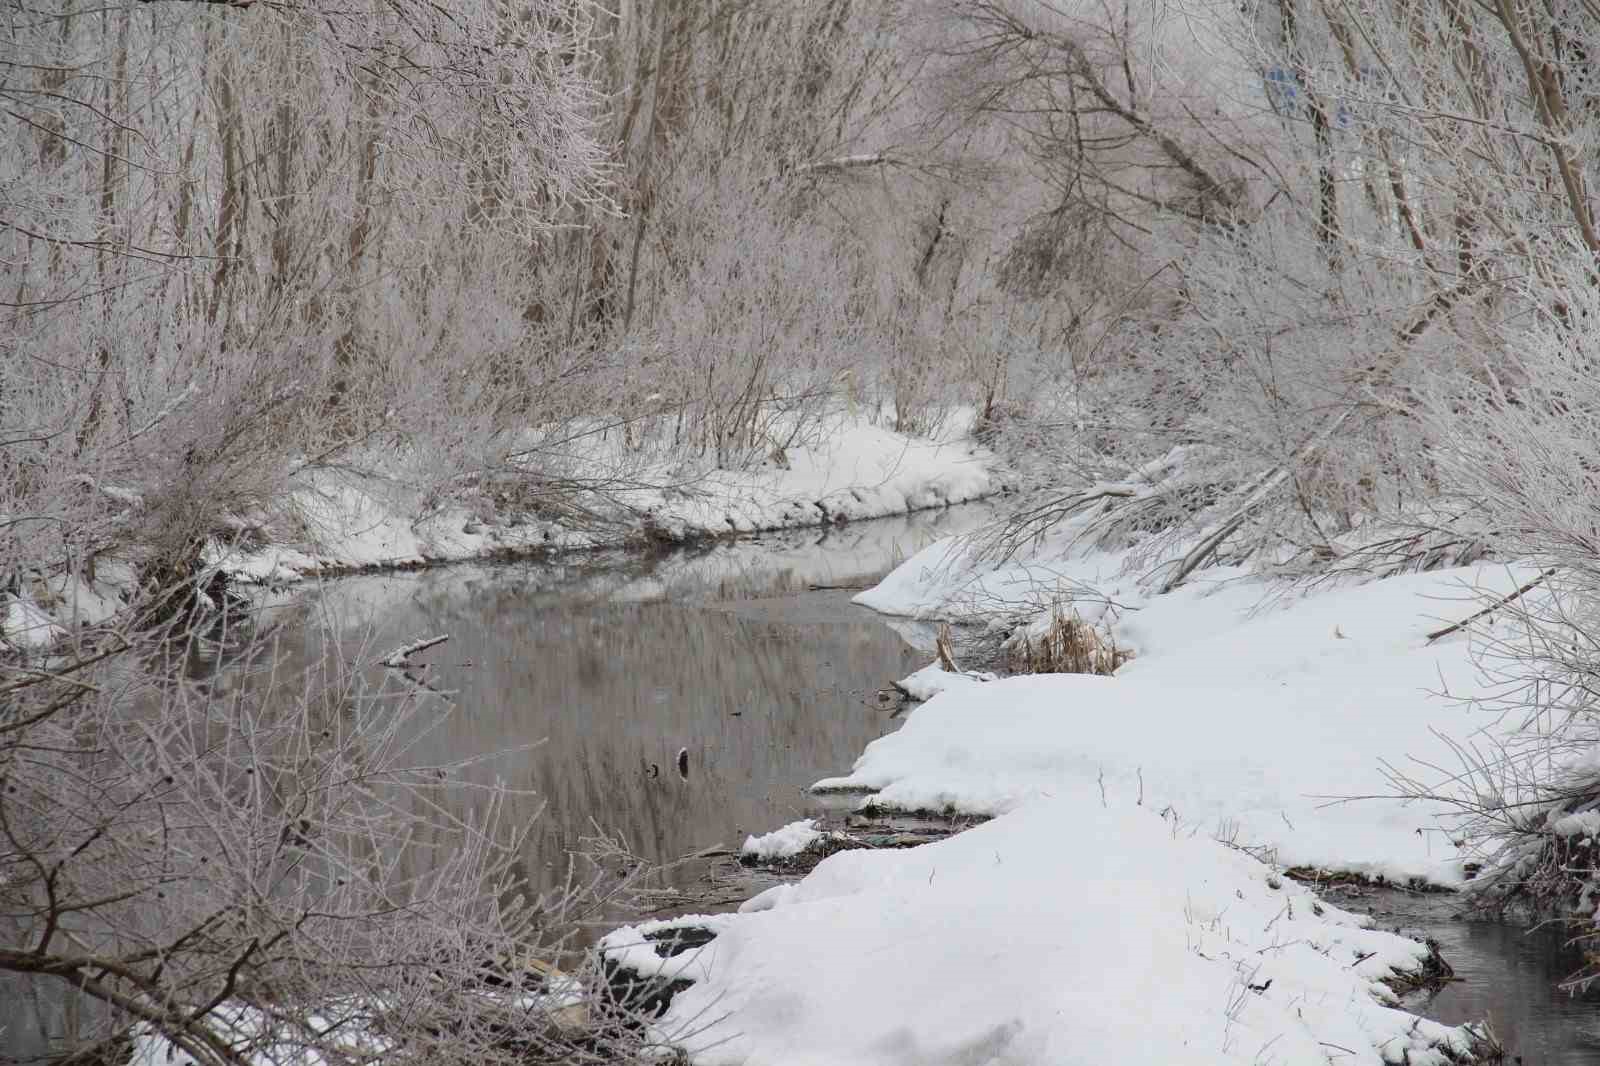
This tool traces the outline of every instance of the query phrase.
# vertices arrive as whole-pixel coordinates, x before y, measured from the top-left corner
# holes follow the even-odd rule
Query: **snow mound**
[[[1050,795],[1096,805],[1104,794],[1178,812],[1182,818],[1274,855],[1280,862],[1453,885],[1463,878],[1453,811],[1441,804],[1400,801],[1389,766],[1414,767],[1424,775],[1460,765],[1445,737],[1463,738],[1496,723],[1469,701],[1488,685],[1474,664],[1465,634],[1429,644],[1428,633],[1476,608],[1468,589],[1514,585],[1521,572],[1487,567],[1413,575],[1268,602],[1269,585],[1226,571],[1167,595],[1142,597],[1128,578],[1118,592],[1117,639],[1140,653],[1113,677],[1039,675],[947,688],[910,713],[902,730],[871,743],[850,774],[817,782],[816,789],[871,792],[865,802],[881,808],[997,814]],[[914,558],[874,590],[873,603],[920,610],[952,594],[948,571],[942,594]],[[1065,559],[1057,569],[1077,576],[1111,568],[1103,552]]]
[[[817,828],[817,819],[806,819],[793,822],[761,836],[749,835],[740,849],[741,857],[767,862],[791,857],[800,854],[824,838],[826,834]]]
[[[700,1066],[934,1066],[1129,1062],[1203,1064],[1445,1064],[1472,1053],[1474,1032],[1422,1020],[1399,1009],[1384,979],[1423,967],[1429,951],[1415,941],[1366,928],[1364,920],[1330,907],[1252,858],[1132,803],[1086,804],[1075,797],[1041,801],[936,844],[900,851],[851,851],[831,856],[804,880],[757,897],[742,913],[692,919],[717,936],[707,944],[664,958],[643,937],[658,923],[613,932],[602,944],[612,959],[662,979],[687,982],[658,1023],[659,1037],[686,1048]]]
[[[912,438],[857,417],[839,416],[811,441],[788,448],[782,462],[748,470],[694,469],[663,461],[621,474],[623,457],[604,454],[574,457],[573,478],[610,476],[620,483],[606,493],[609,504],[628,516],[641,516],[653,535],[676,541],[702,536],[808,527],[944,507],[976,500],[1003,490],[992,453],[971,441]],[[433,507],[402,478],[318,470],[297,473],[292,501],[298,528],[275,545],[241,552],[215,545],[206,560],[243,579],[264,582],[287,581],[318,572],[402,567],[486,557],[506,552],[594,548],[616,544],[627,530],[612,534],[570,528],[533,514],[507,513],[485,517],[486,505]],[[678,487],[650,488],[651,482]]]

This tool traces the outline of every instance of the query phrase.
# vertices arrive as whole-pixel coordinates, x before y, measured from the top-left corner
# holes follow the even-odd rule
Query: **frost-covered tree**
[[[934,47],[952,102],[945,121],[961,131],[1003,123],[1039,185],[1051,190],[1000,260],[1000,277],[1074,306],[1052,388],[1033,389],[1042,417],[1056,426],[1054,462],[1089,479],[1126,477],[1170,451],[1154,493],[1172,506],[1158,525],[1199,544],[1168,571],[1174,581],[1205,561],[1297,546],[1318,566],[1340,556],[1367,517],[1391,518],[1435,492],[1425,429],[1413,415],[1418,388],[1478,374],[1486,354],[1515,339],[1536,307],[1562,317],[1571,295],[1565,257],[1593,245],[1587,188],[1595,110],[1587,103],[1593,19],[1558,5],[1369,4],[1268,0],[1247,4],[1138,4],[1082,0],[953,0]]]
[[[535,967],[553,961],[563,900],[518,897],[491,792],[470,824],[439,814],[450,768],[410,765],[418,692],[374,687],[356,663],[315,678],[282,677],[218,583],[199,570],[200,546],[272,518],[304,470],[384,456],[384,474],[445,492],[490,473],[539,478],[538,450],[512,431],[572,417],[591,355],[566,342],[540,307],[545,251],[574,222],[611,210],[592,46],[601,12],[584,0],[434,4],[382,0],[354,5],[70,2],[0,5],[0,564],[8,637],[46,591],[72,587],[118,621],[73,633],[47,661],[0,648],[0,965],[9,1025],[31,1013],[61,1021],[70,1042],[42,1049],[50,1060],[121,1061],[131,1040],[174,1046],[195,1062],[488,1061],[593,1054],[610,1037],[572,1030],[559,1010],[572,988]],[[127,573],[125,602],[99,603],[85,586],[115,566]],[[450,853],[415,863],[416,840],[450,842]]]
[[[402,453],[451,455],[456,470],[417,469],[432,479],[495,463],[507,415],[563,417],[571,360],[539,312],[541,250],[563,226],[605,205],[606,149],[595,133],[603,105],[591,82],[595,10],[584,0],[433,5],[396,0],[344,7],[136,2],[39,8],[9,3],[0,14],[0,61],[3,65],[0,172],[7,203],[1,223],[0,503],[7,556],[59,568],[134,538],[175,559],[227,514],[246,515],[282,497],[283,477],[310,464],[355,456],[381,439],[404,442]]]
[[[629,884],[628,869],[576,862],[564,887],[539,894],[517,864],[522,839],[533,827],[501,820],[502,791],[468,783],[461,767],[419,762],[418,741],[444,725],[450,709],[396,672],[375,680],[368,663],[329,659],[306,675],[291,671],[266,635],[216,615],[163,628],[104,630],[64,668],[0,662],[0,1044],[9,1056],[40,1062],[179,1061],[202,1063],[517,1063],[625,1058],[638,1044],[620,1006],[608,1017],[598,975],[583,972],[581,946],[571,941],[573,923]]]

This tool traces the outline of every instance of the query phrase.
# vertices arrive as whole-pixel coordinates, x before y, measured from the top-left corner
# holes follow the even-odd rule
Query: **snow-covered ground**
[[[628,484],[608,491],[610,506],[630,512],[659,539],[680,540],[703,535],[797,528],[891,515],[976,500],[1001,490],[992,454],[952,431],[940,440],[909,437],[863,419],[840,416],[827,434],[787,450],[783,463],[747,470],[691,469],[681,464],[629,473]],[[296,536],[248,552],[219,556],[217,561],[241,576],[257,580],[289,580],[317,573],[478,558],[507,551],[597,547],[618,541],[618,535],[571,529],[558,519],[526,515],[489,515],[463,507],[445,507],[420,519],[424,502],[396,483],[334,471],[307,474],[293,504],[303,526]],[[594,477],[599,477],[605,462],[597,457]],[[646,483],[676,486],[664,488],[639,487]]]
[[[1381,978],[1417,966],[1423,949],[1405,938],[1366,929],[1280,875],[1294,865],[1455,884],[1465,876],[1447,808],[1398,799],[1387,766],[1435,781],[1460,768],[1449,743],[1502,725],[1467,701],[1484,690],[1463,632],[1430,642],[1427,634],[1475,612],[1482,590],[1515,588],[1515,568],[1459,569],[1306,592],[1268,584],[1237,570],[1205,570],[1175,592],[1156,596],[1125,554],[1070,549],[1059,539],[1000,567],[947,540],[922,551],[858,600],[883,612],[980,620],[1071,605],[1137,655],[1114,676],[1036,675],[988,681],[925,670],[902,684],[930,700],[911,712],[902,730],[871,743],[850,773],[817,786],[862,791],[862,804],[997,816],[944,842],[907,851],[849,852],[829,857],[801,882],[763,893],[734,915],[692,919],[718,933],[708,945],[661,959],[640,939],[650,926],[617,931],[608,945],[634,968],[694,980],[662,1018],[661,1031],[707,1063],[1426,1063],[1458,1062],[1472,1037],[1396,1010]]]
[[[740,850],[741,857],[762,861],[770,861],[795,857],[825,839],[825,833],[819,829],[817,819],[803,819],[788,824],[776,830],[759,836],[751,835],[747,837]]]
[[[1497,729],[1497,720],[1464,701],[1483,692],[1465,633],[1428,643],[1426,634],[1474,612],[1470,588],[1513,586],[1517,575],[1500,567],[1414,575],[1263,603],[1269,589],[1238,574],[1209,575],[1165,596],[1141,598],[1132,586],[1123,592],[1112,633],[1137,655],[1113,677],[1038,674],[985,684],[950,677],[942,694],[914,711],[902,730],[872,744],[848,775],[820,783],[824,787],[869,790],[879,806],[997,814],[1039,796],[1136,796],[1243,844],[1270,850],[1280,862],[1453,884],[1462,878],[1461,856],[1450,840],[1448,811],[1435,804],[1396,801],[1389,766],[1432,779],[1461,768],[1445,738],[1468,740],[1476,731]],[[926,551],[861,600],[880,608],[897,606],[888,587],[927,562]]]
[[[950,419],[939,439],[909,437],[861,418],[841,415],[809,444],[789,447],[782,466],[773,463],[751,470],[704,469],[678,462],[630,472],[628,485],[607,493],[622,520],[603,531],[576,529],[558,519],[489,505],[430,508],[420,494],[403,480],[343,470],[310,470],[292,479],[299,487],[278,519],[267,522],[245,550],[213,545],[207,561],[243,580],[277,584],[320,575],[497,557],[512,552],[620,547],[647,526],[653,540],[687,540],[707,535],[816,527],[950,506],[987,497],[1004,490],[994,455],[965,436],[971,415]],[[76,622],[99,623],[116,614],[134,580],[133,567],[111,560],[101,560],[97,581],[58,575],[17,596],[0,593],[0,642],[28,648],[51,644]],[[577,457],[578,473],[600,479],[616,456]],[[838,544],[812,550],[786,548],[790,555],[833,557]]]
[[[6,595],[4,604],[0,606],[0,636],[22,648],[48,647],[65,633],[51,616],[37,605],[31,595]]]
[[[613,960],[639,973],[691,980],[658,1023],[659,1037],[688,1049],[701,1066],[1100,1066],[1105,1063],[1357,1066],[1384,1063],[1436,1066],[1466,1058],[1474,1034],[1419,1019],[1401,1010],[1383,978],[1421,966],[1427,950],[1412,940],[1369,929],[1263,864],[1125,796],[1094,803],[1058,796],[1038,801],[947,840],[910,850],[847,851],[828,858],[800,883],[770,889],[732,915],[698,916],[690,921],[717,934],[709,943],[663,958],[643,935],[683,921],[619,929],[604,942]]]

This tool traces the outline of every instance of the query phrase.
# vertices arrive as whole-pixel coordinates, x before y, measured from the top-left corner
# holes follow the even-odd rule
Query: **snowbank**
[[[1475,611],[1474,589],[1512,589],[1523,573],[1503,567],[1462,568],[1292,595],[1234,570],[1210,570],[1174,593],[1152,597],[1116,554],[1090,551],[984,569],[959,542],[947,541],[924,550],[856,601],[880,609],[925,616],[939,611],[979,618],[999,602],[1044,604],[1060,596],[1138,653],[1114,678],[1046,674],[950,687],[910,714],[904,728],[871,744],[848,775],[819,782],[817,788],[861,790],[876,807],[997,814],[1048,795],[1097,804],[1103,791],[1114,799],[1140,798],[1282,863],[1454,885],[1464,877],[1450,810],[1440,804],[1398,801],[1389,766],[1435,780],[1461,767],[1448,741],[1500,726],[1468,701],[1486,690],[1463,633],[1430,644],[1426,634]]]
[[[739,850],[741,857],[766,862],[797,856],[823,839],[826,835],[818,827],[817,819],[804,819],[787,824],[779,829],[760,836],[749,835]]]
[[[1474,1033],[1425,1021],[1399,1010],[1385,979],[1422,968],[1429,952],[1411,940],[1365,928],[1365,921],[1330,907],[1253,859],[1124,797],[1102,804],[1075,796],[1042,800],[942,842],[910,850],[844,852],[828,858],[798,885],[779,886],[747,903],[740,914],[694,917],[692,923],[717,934],[709,943],[664,958],[644,936],[679,920],[619,930],[603,942],[613,962],[640,973],[693,983],[678,993],[658,1025],[660,1038],[689,1049],[697,1064],[815,1066],[1125,1063],[1214,1064],[1444,1064],[1472,1054]]]
[[[680,465],[631,474],[628,483],[677,484],[678,488],[619,487],[607,493],[612,506],[631,513],[659,539],[680,540],[707,535],[816,526],[968,502],[1002,491],[991,453],[971,442],[915,439],[858,418],[843,420],[816,443],[789,448],[782,464],[751,470],[688,470]],[[320,572],[414,565],[536,549],[592,548],[616,542],[619,537],[569,528],[556,520],[529,514],[493,515],[454,506],[427,515],[423,500],[393,483],[334,470],[305,474],[293,502],[305,528],[272,546],[218,556],[214,560],[244,578],[261,581],[289,580]]]
[[[863,805],[993,815],[990,822],[920,849],[845,852],[826,859],[803,882],[778,886],[748,901],[738,914],[679,919],[714,934],[709,943],[662,953],[666,922],[616,931],[604,944],[614,964],[679,990],[660,1022],[660,1036],[689,1050],[698,1064],[1233,1063],[1456,1063],[1483,1054],[1479,1031],[1429,1023],[1401,1010],[1389,985],[1430,965],[1426,948],[1331,907],[1280,874],[1285,867],[1309,866],[1452,884],[1465,876],[1445,807],[1395,800],[1385,761],[1445,774],[1455,765],[1446,739],[1495,725],[1460,699],[1482,691],[1463,633],[1430,643],[1428,633],[1475,610],[1474,590],[1512,585],[1522,575],[1502,569],[1444,571],[1301,595],[1230,570],[1211,570],[1172,594],[1152,596],[1125,553],[1050,549],[1000,567],[986,565],[961,541],[928,547],[857,601],[918,618],[1017,619],[1064,602],[1139,654],[1113,677],[1038,675],[990,681],[923,670],[900,684],[926,701],[899,731],[871,743],[849,774],[815,786],[864,792]]]
[[[682,463],[634,473],[638,483],[676,484],[674,488],[619,487],[607,495],[624,519],[611,531],[578,530],[554,518],[506,509],[492,514],[457,506],[431,509],[421,495],[400,481],[346,470],[314,470],[295,475],[290,521],[254,530],[250,548],[236,549],[212,543],[205,561],[244,581],[274,584],[321,574],[400,568],[532,552],[622,547],[646,528],[652,538],[672,541],[721,534],[808,528],[954,506],[1006,491],[991,452],[954,434],[963,427],[958,418],[946,439],[912,438],[858,418],[845,418],[811,445],[790,447],[784,464],[743,471],[686,469]],[[0,642],[26,647],[50,645],[73,623],[98,623],[116,614],[135,581],[131,567],[102,560],[98,582],[55,577],[33,599],[0,593]],[[808,556],[834,557],[841,545],[833,542]],[[807,559],[813,570],[826,572],[828,561]]]

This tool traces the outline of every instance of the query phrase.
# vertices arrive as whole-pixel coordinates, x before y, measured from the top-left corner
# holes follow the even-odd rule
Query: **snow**
[[[1554,818],[1549,824],[1549,829],[1554,835],[1566,838],[1579,837],[1600,838],[1600,811],[1590,810]]]
[[[207,1029],[236,1048],[250,1047],[242,1055],[243,1060],[261,1066],[324,1066],[330,1059],[289,1027],[285,1026],[281,1040],[268,1036],[268,1023],[260,1011],[243,1003],[228,1001],[210,1011],[206,1018]],[[380,1061],[392,1043],[352,1023],[353,1019],[365,1019],[366,1013],[358,1009],[347,1015],[327,1017],[314,1013],[306,1018],[307,1031],[337,1034],[328,1038],[328,1044],[348,1054],[332,1056],[340,1061],[358,1058]],[[198,1066],[196,1059],[147,1026],[139,1025],[134,1030],[128,1066]],[[342,1004],[330,1004],[336,1011]]]
[[[941,607],[979,619],[996,597],[1016,604],[1027,576],[1052,583],[1029,594],[1047,603],[1057,590],[1095,586],[1101,595],[1077,598],[1074,607],[1105,625],[1137,655],[1112,678],[1071,675],[1018,676],[984,685],[952,684],[910,713],[902,729],[871,744],[848,774],[818,782],[819,790],[857,790],[875,807],[994,815],[1050,795],[1097,803],[1101,794],[1142,799],[1292,866],[1305,866],[1453,885],[1463,880],[1463,858],[1451,842],[1452,813],[1439,803],[1398,801],[1388,766],[1437,780],[1460,766],[1449,740],[1464,741],[1501,725],[1469,702],[1488,691],[1465,633],[1430,644],[1426,634],[1477,609],[1472,589],[1509,590],[1526,574],[1512,567],[1461,568],[1300,594],[1221,568],[1167,595],[1150,595],[1117,555],[1094,551],[984,571],[956,541],[926,548],[856,602],[925,616]]]
[[[926,701],[943,692],[953,689],[964,689],[992,679],[992,675],[947,672],[935,661],[898,682],[898,687],[913,700]]]
[[[850,851],[831,856],[803,881],[755,897],[741,912],[619,929],[602,942],[614,961],[642,973],[692,981],[657,1024],[659,1038],[685,1047],[700,1066],[864,1066],[1139,1062],[1177,1064],[1442,1064],[1469,1049],[1470,1033],[1416,1018],[1396,1008],[1394,994],[1380,981],[1393,970],[1416,970],[1426,950],[1409,939],[1373,930],[1246,856],[1130,800],[1085,804],[1075,797],[1046,799],[941,842],[910,850]],[[663,959],[641,935],[677,924],[702,925],[718,934],[709,944]]]
[[[675,541],[706,535],[789,529],[906,513],[976,500],[1002,490],[991,452],[956,436],[961,420],[941,439],[908,437],[859,416],[839,415],[805,443],[789,447],[783,461],[748,470],[703,469],[659,462],[631,472],[608,496],[613,505],[631,512],[633,526],[647,525],[660,537]],[[286,581],[322,572],[416,565],[428,562],[473,559],[509,550],[592,548],[614,543],[618,538],[566,527],[555,521],[528,515],[487,520],[467,507],[444,507],[430,513],[419,493],[406,488],[403,481],[336,469],[298,473],[292,506],[302,528],[267,547],[238,552],[215,546],[210,561],[249,581]],[[587,459],[598,477],[617,457],[596,455]]]
[[[303,1029],[291,1020],[276,1021],[254,1006],[235,1000],[224,1001],[204,1015],[205,1029],[231,1046],[240,1061],[256,1066],[325,1066],[330,1063],[383,1062],[398,1045],[383,1033],[386,1012],[410,1013],[406,1005],[353,997],[334,997],[303,1017]],[[558,1029],[578,1030],[587,1025],[588,1012],[582,982],[569,975],[550,969],[544,991],[504,995],[488,991],[480,998],[485,1014],[477,1020],[481,1026],[485,1019],[499,1020],[500,1011],[508,1012],[510,1019],[536,1024],[544,1020]],[[195,1058],[146,1024],[134,1028],[127,1066],[199,1066]]]
[[[48,646],[64,636],[64,631],[25,593],[20,595],[4,594],[4,613],[0,617],[0,640],[22,648],[35,648]]]
[[[131,590],[136,583],[136,575],[131,567],[119,563],[102,561],[97,568],[95,580],[91,581],[79,576],[65,573],[54,576],[45,582],[51,603],[51,615],[59,623],[69,628],[78,625],[97,625],[108,621],[121,611],[124,605],[123,595]]]
[[[791,857],[799,854],[823,839],[826,834],[820,830],[816,819],[805,819],[789,823],[779,829],[760,836],[749,835],[740,849],[741,856],[763,861],[769,861]]]
[[[841,425],[836,433],[812,445],[791,450],[787,467],[750,471],[710,471],[697,494],[664,501],[650,510],[667,532],[745,532],[875,517],[970,501],[997,491],[989,454],[976,444],[914,438],[857,419]]]
[[[1488,693],[1466,630],[1434,642],[1427,635],[1526,579],[1521,567],[1463,568],[1357,584],[1326,582],[1309,592],[1227,568],[1206,569],[1176,591],[1158,596],[1159,568],[1140,567],[1134,550],[1073,547],[1064,533],[1004,564],[987,563],[968,537],[922,550],[857,602],[920,619],[947,617],[1013,629],[1066,604],[1137,654],[1113,676],[1037,675],[986,681],[926,667],[900,684],[919,699],[901,730],[871,743],[850,772],[814,787],[862,792],[862,805],[994,816],[979,826],[919,849],[851,851],[829,857],[801,882],[777,886],[746,902],[738,914],[684,919],[718,934],[709,944],[663,959],[641,935],[674,923],[619,930],[604,942],[613,957],[642,972],[690,981],[659,1022],[660,1036],[711,1064],[1090,1063],[1433,1063],[1456,1061],[1472,1052],[1473,1031],[1429,1023],[1401,1010],[1383,977],[1419,968],[1425,949],[1320,902],[1280,872],[1295,865],[1455,885],[1465,876],[1447,807],[1398,799],[1391,767],[1434,781],[1459,767],[1451,746],[1505,727],[1471,701]],[[1556,831],[1589,834],[1600,828],[1600,813],[1563,817]]]

